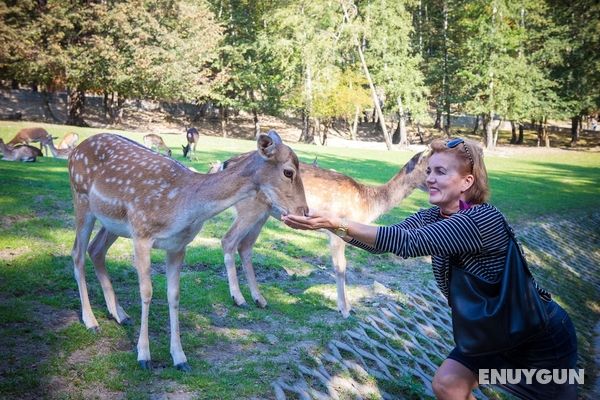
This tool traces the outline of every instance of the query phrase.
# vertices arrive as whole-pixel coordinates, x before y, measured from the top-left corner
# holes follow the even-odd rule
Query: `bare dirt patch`
[[[30,252],[32,250],[28,247],[21,247],[17,248],[10,248],[0,249],[0,260],[8,262],[10,262],[21,256]]]

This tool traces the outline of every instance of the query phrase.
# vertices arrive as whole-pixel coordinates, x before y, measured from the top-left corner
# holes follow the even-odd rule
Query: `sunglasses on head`
[[[469,148],[465,142],[464,139],[460,138],[456,138],[448,141],[446,144],[447,147],[452,149],[456,147],[462,143],[464,147],[466,153],[470,161],[472,167],[474,167],[474,161],[470,152]]]

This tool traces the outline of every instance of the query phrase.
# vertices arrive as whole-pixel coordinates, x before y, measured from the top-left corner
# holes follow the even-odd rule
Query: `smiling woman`
[[[547,369],[574,368],[577,358],[577,345],[574,328],[566,312],[552,300],[550,294],[535,283],[515,243],[514,234],[500,211],[486,202],[489,193],[487,175],[481,148],[474,142],[462,139],[432,141],[426,180],[429,193],[429,201],[434,207],[420,211],[395,225],[378,227],[344,220],[336,216],[313,215],[308,217],[290,215],[283,217],[285,223],[296,229],[329,229],[350,244],[374,253],[391,252],[404,258],[431,255],[436,283],[453,308],[453,330],[456,346],[438,369],[432,383],[437,398],[468,398],[478,385],[479,369],[538,367]],[[506,390],[522,398],[573,399],[577,396],[575,385],[518,382],[501,386]],[[524,277],[522,286],[507,278],[515,275]],[[497,311],[515,303],[520,304],[507,313]],[[486,285],[486,291],[475,290]],[[468,285],[459,283],[468,278]],[[504,333],[503,326],[511,326]],[[484,308],[477,314],[478,307]]]

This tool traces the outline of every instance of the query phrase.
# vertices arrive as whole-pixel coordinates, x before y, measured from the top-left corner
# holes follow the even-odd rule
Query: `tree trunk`
[[[301,137],[299,138],[299,142],[310,143],[314,142],[313,141],[314,135],[314,129],[312,135],[311,132],[311,125],[310,116],[309,112],[305,109],[303,109],[301,113],[302,115],[302,123],[303,121]]]
[[[580,125],[581,127],[580,121],[581,117],[582,116],[578,115],[576,116],[571,118],[572,125],[571,128],[571,137],[570,146],[573,147],[577,146],[579,138],[580,132]]]
[[[53,120],[55,122],[61,122],[59,118],[54,114],[51,108],[52,97],[52,93],[45,89],[42,91],[42,95],[44,110],[45,118]]]
[[[406,117],[403,109],[403,105],[402,100],[400,96],[398,96],[397,101],[398,105],[399,119],[399,124],[398,124],[400,139],[398,144],[402,147],[408,146],[408,142],[406,126]]]
[[[443,5],[443,15],[444,19],[443,26],[443,49],[444,53],[443,76],[444,107],[446,112],[446,122],[444,126],[444,131],[448,137],[450,134],[450,127],[451,123],[450,118],[450,106],[449,83],[448,43],[448,17],[449,13],[448,4],[448,0],[444,0]]]
[[[85,126],[89,125],[84,121],[83,117],[83,113],[85,105],[85,92],[80,88],[73,90],[67,87],[67,118],[66,125]]]
[[[103,109],[105,117],[111,120],[114,118],[113,113],[113,109],[114,93],[110,93],[110,95],[107,91],[103,91]]]
[[[496,127],[493,131],[493,148],[495,148],[497,143],[499,130],[504,121],[504,119],[501,119]]]
[[[476,117],[476,119],[472,132],[473,135],[477,134],[479,127],[480,117],[479,113]]]
[[[357,134],[358,124],[360,116],[360,107],[358,106],[356,106],[354,121],[351,128],[351,137],[353,141],[356,141],[357,139]]]
[[[252,111],[253,115],[253,119],[255,128],[255,138],[259,138],[258,137],[260,134],[260,127],[257,109],[255,108],[254,107]]]
[[[122,120],[124,109],[125,102],[126,98],[122,95],[118,93],[113,93],[113,95],[116,94],[117,98],[117,103],[116,110],[114,107],[112,111],[115,122],[120,123]],[[113,104],[114,106],[114,101]]]
[[[524,125],[523,123],[519,123],[519,135],[516,144],[523,144],[524,140]]]
[[[489,112],[487,124],[486,129],[486,148],[490,150],[494,150],[493,129],[493,113]]]
[[[442,130],[443,129],[442,122],[442,111],[438,106],[436,109],[436,118],[434,124],[434,129]]]
[[[391,139],[386,127],[385,122],[381,108],[380,108],[378,96],[366,63],[361,45],[360,44],[356,35],[354,33],[353,38],[358,51],[360,60],[367,80],[371,91],[374,104],[384,138],[387,149],[390,150],[392,149]],[[345,18],[347,22],[350,22],[350,18],[347,11],[346,6],[342,1],[342,6]]]
[[[421,131],[420,121],[419,123],[418,121],[416,125],[417,127],[417,134],[420,140],[420,144],[424,144],[424,140],[423,135]]]
[[[219,108],[219,116],[222,134],[223,138],[227,137],[227,132],[226,127],[227,123],[226,118],[226,107],[222,105]]]
[[[550,141],[548,129],[547,120],[547,116],[544,116],[543,123],[543,134],[545,145],[546,148],[550,148]]]
[[[515,122],[512,120],[510,121],[511,125],[511,137],[510,144],[516,144],[517,141],[516,126]]]

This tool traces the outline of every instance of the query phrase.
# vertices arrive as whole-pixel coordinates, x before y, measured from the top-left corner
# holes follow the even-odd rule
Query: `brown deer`
[[[49,148],[52,154],[55,158],[64,159],[68,159],[69,156],[73,149],[73,148],[66,147],[68,148],[56,148],[54,144],[52,136],[48,139],[44,139],[41,143],[45,146]]]
[[[191,148],[193,152],[194,154],[196,151],[196,146],[199,140],[199,133],[197,129],[193,127],[190,128],[188,128],[186,133],[186,137],[188,144],[184,146],[182,144],[183,150],[183,156],[188,157],[188,159],[191,154]],[[191,145],[193,145],[193,150],[191,147]]]
[[[257,149],[242,161],[224,171],[213,174],[194,173],[178,162],[149,150],[135,142],[120,136],[106,133],[93,136],[85,140],[70,154],[68,166],[75,213],[76,235],[72,253],[75,274],[82,306],[82,319],[87,329],[98,330],[98,323],[90,307],[85,276],[85,253],[87,249],[101,285],[109,312],[118,323],[123,323],[129,318],[118,302],[105,266],[105,255],[118,236],[133,238],[134,264],[138,274],[142,304],[141,325],[137,347],[139,365],[145,369],[151,368],[148,329],[149,308],[152,296],[150,273],[150,249],[165,249],[171,338],[170,350],[175,367],[186,372],[190,369],[180,341],[178,312],[179,300],[179,276],[187,244],[191,242],[201,229],[205,221],[243,199],[262,193],[275,209],[283,214],[292,213],[306,214],[308,210],[296,155],[288,146],[284,145],[276,131],[257,137]],[[96,219],[102,224],[101,228],[88,248],[90,238]]]
[[[60,141],[57,147],[55,147],[59,150],[66,149],[72,149],[76,147],[77,143],[79,140],[79,136],[77,133],[71,132],[65,135]]]
[[[160,150],[164,151],[167,156],[171,157],[172,153],[171,150],[165,143],[161,136],[154,134],[148,134],[143,137],[143,139],[145,146],[160,153]]]
[[[0,151],[3,155],[3,160],[8,161],[16,161],[31,162],[35,162],[37,157],[41,155],[41,151],[38,149],[28,145],[18,146],[10,146],[4,143],[5,142],[0,138]]]
[[[418,153],[392,178],[386,184],[379,186],[364,185],[349,177],[331,170],[322,169],[314,165],[301,163],[300,168],[308,204],[311,210],[316,210],[324,214],[333,214],[354,221],[369,223],[396,206],[416,188],[427,190],[425,185],[427,162],[425,153]],[[277,216],[277,211],[270,207],[264,196],[260,195],[246,199],[236,204],[236,217],[233,224],[222,239],[222,245],[231,295],[236,305],[242,306],[247,303],[240,290],[235,265],[235,251],[239,253],[253,300],[260,307],[265,307],[267,303],[259,291],[252,263],[252,249],[263,226],[270,215]],[[345,284],[347,262],[345,256],[346,242],[329,231],[325,231],[329,236],[329,242],[332,261],[335,270],[337,289],[337,306],[345,319],[349,316],[351,309],[346,293]],[[245,158],[248,154],[243,154],[223,162],[220,169],[226,169]]]
[[[44,129],[40,127],[22,128],[7,144],[10,146],[15,146],[21,143],[27,145],[32,142],[40,142],[40,151],[43,145],[42,145],[41,141],[52,136]]]

